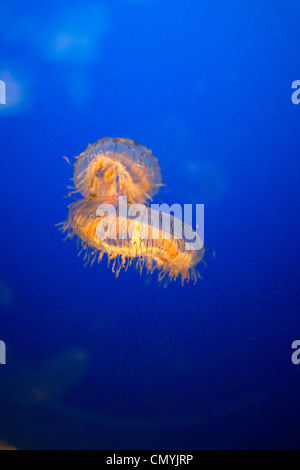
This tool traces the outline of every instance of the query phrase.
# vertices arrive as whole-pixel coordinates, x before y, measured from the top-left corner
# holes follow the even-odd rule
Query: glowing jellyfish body
[[[130,202],[144,202],[156,194],[161,186],[161,175],[160,168],[156,159],[150,150],[128,139],[115,139],[105,138],[89,146],[76,160],[74,171],[74,180],[77,191],[85,197],[88,195],[113,197],[118,194],[126,194]]]
[[[133,216],[128,215],[124,217],[120,212],[119,204],[114,200],[106,200],[99,198],[90,197],[78,201],[70,206],[68,221],[64,227],[70,237],[76,234],[82,242],[81,246],[85,253],[85,262],[93,264],[96,260],[101,261],[105,252],[112,263],[112,270],[118,276],[122,268],[126,270],[136,259],[136,265],[142,273],[143,268],[152,273],[156,268],[159,272],[159,281],[167,275],[173,280],[180,276],[182,281],[190,279],[196,281],[198,274],[194,267],[202,259],[204,252],[203,245],[199,239],[195,249],[188,250],[186,242],[180,238],[175,238],[173,228],[177,222],[183,223],[171,215],[170,220],[171,231],[169,235],[162,228],[160,213],[145,207],[146,212],[143,225]],[[105,238],[98,233],[102,223],[107,226],[107,217],[98,214],[97,209],[103,203],[114,205],[116,211],[111,219],[111,226],[114,225],[115,233]],[[190,239],[196,236],[190,229]],[[189,227],[185,225],[185,232],[189,233]],[[152,222],[157,220],[157,224]]]
[[[181,276],[182,282],[191,279],[196,282],[198,275],[195,266],[201,261],[204,254],[204,247],[198,235],[188,226],[174,216],[169,215],[170,232],[166,234],[161,223],[162,213],[149,208],[143,204],[158,192],[161,182],[160,168],[156,159],[148,149],[130,140],[105,138],[90,146],[76,159],[74,170],[75,193],[80,193],[84,198],[78,200],[69,206],[69,216],[63,227],[63,231],[67,232],[67,239],[76,235],[81,243],[81,252],[85,251],[84,259],[92,264],[96,261],[100,262],[105,253],[112,262],[112,268],[117,277],[122,268],[126,269],[135,261],[141,273],[144,267],[148,272],[159,271],[159,281],[167,275],[172,281]],[[130,213],[131,209],[139,205],[144,215],[142,223]],[[120,194],[127,197],[129,205],[125,216],[120,207]],[[192,241],[196,236],[196,243],[192,247],[179,233],[178,227],[182,228],[181,233],[188,234],[187,239]],[[106,213],[99,211],[99,206],[112,208],[112,218],[108,218]],[[100,230],[109,227],[110,234]]]

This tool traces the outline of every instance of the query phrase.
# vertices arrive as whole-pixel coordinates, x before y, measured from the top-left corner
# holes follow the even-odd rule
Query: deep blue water
[[[300,5],[297,0],[251,2],[234,0],[114,0],[94,2],[53,1],[50,6],[12,0],[0,6],[0,79],[7,83],[7,105],[0,105],[1,184],[0,281],[0,337],[7,345],[7,366],[0,365],[0,438],[24,449],[299,449],[299,367],[291,363],[291,342],[300,338],[299,301],[300,160],[299,155],[300,106],[293,105],[291,83],[299,78]],[[205,244],[208,249],[205,256],[207,268],[200,268],[203,279],[194,286],[171,282],[165,290],[155,276],[140,275],[133,268],[116,279],[105,263],[89,269],[77,255],[75,242],[64,241],[55,224],[66,219],[69,200],[64,198],[72,172],[62,156],[72,159],[90,144],[103,137],[129,137],[151,148],[159,160],[166,187],[162,188],[155,202],[205,203]]]

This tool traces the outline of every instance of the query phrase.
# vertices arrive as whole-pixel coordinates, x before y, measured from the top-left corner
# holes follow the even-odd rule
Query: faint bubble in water
[[[103,44],[103,38],[109,29],[109,11],[107,7],[97,3],[94,2],[90,3],[84,3],[76,4],[71,7],[60,12],[53,18],[45,22],[38,36],[38,46],[44,56],[48,59],[56,61],[60,61],[64,64],[70,64],[85,65],[97,61],[101,55]]]

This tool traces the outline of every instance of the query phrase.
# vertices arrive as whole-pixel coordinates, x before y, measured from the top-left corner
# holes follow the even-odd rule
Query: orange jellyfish
[[[175,237],[174,230],[176,220],[175,216],[170,215],[171,225],[170,234],[164,232],[160,219],[161,214],[157,213],[158,217],[154,217],[156,212],[145,206],[146,215],[143,224],[133,216],[129,215],[125,217],[121,215],[118,201],[92,197],[88,197],[83,200],[79,200],[70,206],[68,220],[64,226],[64,230],[71,239],[76,234],[81,241],[81,251],[85,251],[85,263],[93,265],[96,260],[101,261],[106,252],[110,264],[112,261],[112,269],[117,278],[122,268],[126,270],[136,259],[136,265],[142,273],[144,266],[147,271],[152,273],[156,268],[159,272],[159,280],[161,280],[168,274],[171,280],[181,277],[182,281],[191,279],[196,282],[198,274],[194,266],[201,261],[204,253],[203,245],[199,239],[195,249],[187,250],[186,246],[187,242],[180,238]],[[106,216],[98,213],[98,207],[109,204],[116,208],[111,223],[115,222],[115,233],[108,237],[104,237],[99,231],[103,221],[103,227],[108,225]],[[190,239],[196,236],[190,228]],[[185,233],[188,232],[189,227],[185,225]]]
[[[190,227],[174,216],[169,215],[170,233],[165,232],[162,222],[163,214],[144,205],[145,201],[157,193],[161,185],[161,174],[157,160],[148,149],[132,141],[121,139],[110,139],[106,138],[90,146],[76,159],[74,170],[75,193],[79,192],[85,198],[77,200],[69,206],[69,216],[62,229],[67,234],[66,238],[78,237],[86,264],[100,262],[105,254],[112,265],[112,269],[117,278],[122,268],[126,269],[135,262],[141,273],[144,267],[149,273],[159,270],[159,281],[167,275],[171,281],[181,277],[182,282],[191,280],[195,282],[199,276],[195,266],[203,259],[204,247],[199,237]],[[120,205],[120,195],[126,196],[129,210],[125,214]],[[136,206],[144,213],[142,221],[134,216]],[[196,240],[192,247],[188,240]],[[185,233],[187,240],[181,234]]]
[[[130,202],[144,202],[156,194],[161,186],[161,173],[157,160],[153,155],[151,151],[135,142],[131,140],[118,138],[113,139],[109,138],[105,138],[89,146],[76,160],[74,168],[74,180],[76,192],[78,192],[84,196],[90,195],[111,197],[120,194],[126,194]]]

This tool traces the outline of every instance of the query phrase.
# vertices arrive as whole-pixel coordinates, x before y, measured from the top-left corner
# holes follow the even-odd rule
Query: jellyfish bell
[[[186,280],[196,281],[199,276],[195,267],[202,259],[204,254],[203,243],[192,229],[174,216],[169,215],[170,231],[163,227],[162,219],[164,214],[154,210],[144,205],[137,205],[139,213],[143,209],[143,214],[136,218],[135,211],[131,211],[134,205],[129,206],[128,214],[123,213],[117,200],[90,196],[74,203],[70,206],[68,219],[63,229],[71,239],[75,234],[81,241],[81,252],[85,253],[84,260],[92,265],[96,260],[101,261],[105,253],[117,277],[122,269],[127,270],[135,260],[137,266],[141,273],[144,267],[149,274],[159,270],[159,281],[168,275],[171,281],[181,277],[182,283]],[[98,209],[102,206],[102,212]],[[113,209],[109,212],[109,207]],[[186,240],[183,236],[184,231]]]
[[[143,146],[131,140],[118,138],[113,139],[109,138],[104,138],[94,144],[89,146],[77,159],[74,168],[74,181],[76,191],[85,196],[89,195],[113,197],[115,195],[120,193],[126,195],[131,202],[143,202],[155,195],[158,191],[161,184],[161,175],[160,168],[156,159],[150,150]]]

